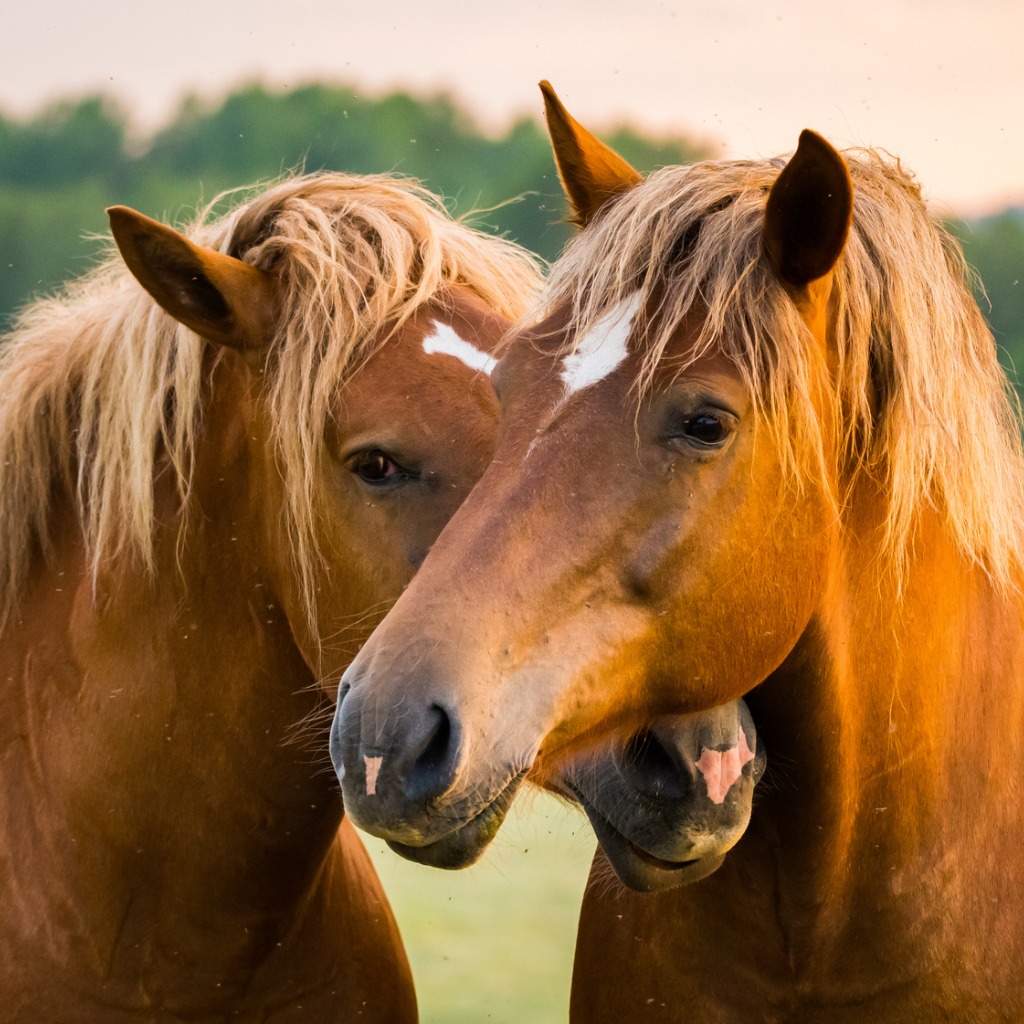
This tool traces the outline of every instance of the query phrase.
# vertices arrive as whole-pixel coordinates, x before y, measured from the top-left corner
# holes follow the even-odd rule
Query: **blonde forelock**
[[[187,529],[195,448],[201,438],[204,377],[209,371],[209,344],[160,310],[129,273],[113,247],[92,273],[24,309],[0,348],[0,592],[0,625],[14,606],[35,556],[52,554],[52,503],[60,491],[73,495],[93,576],[103,562],[131,550],[151,570],[154,562],[154,474],[158,456],[171,466]],[[309,616],[314,614],[314,574],[320,566],[316,502],[316,471],[331,405],[349,374],[427,301],[454,285],[470,288],[495,312],[515,320],[535,297],[539,283],[538,261],[514,244],[478,233],[452,220],[439,201],[414,182],[395,178],[325,174],[290,177],[268,188],[247,192],[226,216],[214,216],[224,197],[216,198],[185,231],[194,240],[276,273],[282,285],[282,314],[275,338],[270,338],[263,385],[287,499],[283,522],[291,540]]]
[[[534,317],[559,307],[572,310],[565,341],[567,351],[619,302],[639,290],[650,320],[633,333],[644,338],[644,358],[635,384],[639,396],[648,388],[678,326],[696,310],[704,325],[688,356],[690,362],[709,350],[724,351],[735,364],[796,487],[814,477],[832,497],[838,514],[862,474],[881,482],[887,504],[885,554],[898,579],[905,573],[923,507],[937,509],[961,552],[1003,585],[1012,585],[1020,573],[1024,476],[1019,405],[998,363],[995,344],[969,288],[970,274],[958,245],[928,211],[916,183],[894,159],[870,150],[845,153],[854,185],[854,218],[850,239],[833,273],[831,352],[822,353],[763,253],[762,230],[767,197],[786,160],[712,162],[663,169],[617,199],[574,241],[554,267]]]

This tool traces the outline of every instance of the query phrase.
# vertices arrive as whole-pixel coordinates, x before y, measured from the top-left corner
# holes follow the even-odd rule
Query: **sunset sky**
[[[176,0],[158,5],[139,0],[35,0],[7,5],[0,34],[0,109],[9,116],[32,113],[54,97],[104,89],[121,100],[146,130],[169,117],[187,90],[214,99],[231,87],[257,78],[270,87],[289,88],[313,79],[354,83],[375,94],[395,86],[453,92],[486,124],[500,129],[514,115],[541,111],[536,81],[549,77],[572,112],[591,128],[604,129],[625,119],[657,132],[679,129],[713,142],[721,156],[761,156],[792,150],[801,127],[814,127],[840,146],[872,144],[897,154],[918,174],[938,212],[972,215],[1024,202],[1024,4],[1019,0],[892,0],[845,3],[800,0],[754,3],[731,0],[660,2],[656,0],[518,0],[511,2],[424,0]]]

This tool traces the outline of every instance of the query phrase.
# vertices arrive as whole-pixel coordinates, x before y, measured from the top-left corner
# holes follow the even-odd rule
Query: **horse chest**
[[[610,882],[599,856],[583,903],[572,988],[572,1021],[590,1024],[608,1024],[625,1020],[653,1024],[769,1022],[773,1024],[870,1024],[880,1021],[911,1022],[969,1021],[976,1024],[1024,1019],[1024,988],[1007,952],[1021,945],[1015,920],[991,921],[992,928],[979,930],[969,917],[931,906],[915,918],[910,904],[859,895],[843,914],[813,913],[809,903],[797,908],[768,880],[752,888],[747,877],[740,886],[729,858],[719,873],[691,886],[657,894],[637,894]]]

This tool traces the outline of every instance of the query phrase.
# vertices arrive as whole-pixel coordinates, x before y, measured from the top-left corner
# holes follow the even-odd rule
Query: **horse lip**
[[[602,849],[617,877],[628,888],[642,892],[658,892],[693,883],[710,875],[724,862],[725,854],[716,854],[680,861],[669,861],[658,857],[642,849],[626,837],[587,800],[574,784],[568,783],[568,787],[585,811]]]
[[[698,863],[702,858],[695,858],[676,862],[659,858],[643,849],[623,836],[623,838],[630,848],[632,854],[645,863],[659,870],[666,871],[677,871]]]
[[[443,836],[421,845],[414,846],[387,839],[387,844],[391,850],[406,859],[428,866],[450,870],[457,870],[471,865],[481,857],[503,822],[520,784],[528,772],[523,770],[513,776],[497,796],[473,817]]]

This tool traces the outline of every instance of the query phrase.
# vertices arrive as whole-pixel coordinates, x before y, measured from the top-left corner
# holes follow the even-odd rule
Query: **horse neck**
[[[946,912],[950,890],[967,897],[969,886],[958,851],[985,843],[992,850],[1014,843],[1020,828],[1015,800],[993,808],[985,789],[1020,757],[1024,704],[1018,681],[1024,671],[1020,601],[999,591],[983,571],[964,562],[933,512],[923,513],[903,585],[884,566],[877,502],[869,499],[834,538],[818,609],[792,655],[749,700],[776,780],[764,788],[755,817],[762,838],[775,852],[771,860],[791,923],[803,922],[808,949],[865,921],[865,928],[880,927],[878,913],[893,913],[892,926],[903,926],[901,897],[935,888],[934,913]]]
[[[341,816],[340,798],[328,766],[317,763],[327,736],[296,738],[296,728],[316,710],[320,692],[296,645],[267,567],[265,529],[249,511],[258,487],[248,447],[238,429],[226,463],[197,466],[192,514],[185,543],[179,545],[176,496],[159,492],[155,572],[148,572],[131,556],[120,556],[92,581],[74,513],[64,512],[55,524],[57,556],[33,578],[0,648],[6,719],[19,739],[5,763],[8,808],[19,848],[12,852],[17,885],[27,907],[46,917],[54,900],[78,918],[79,937],[102,962],[136,949],[139,959],[189,940],[198,964],[204,962],[204,942],[223,956],[224,949],[274,939],[317,884]],[[206,433],[219,432],[214,413]],[[224,972],[211,955],[209,970]]]

